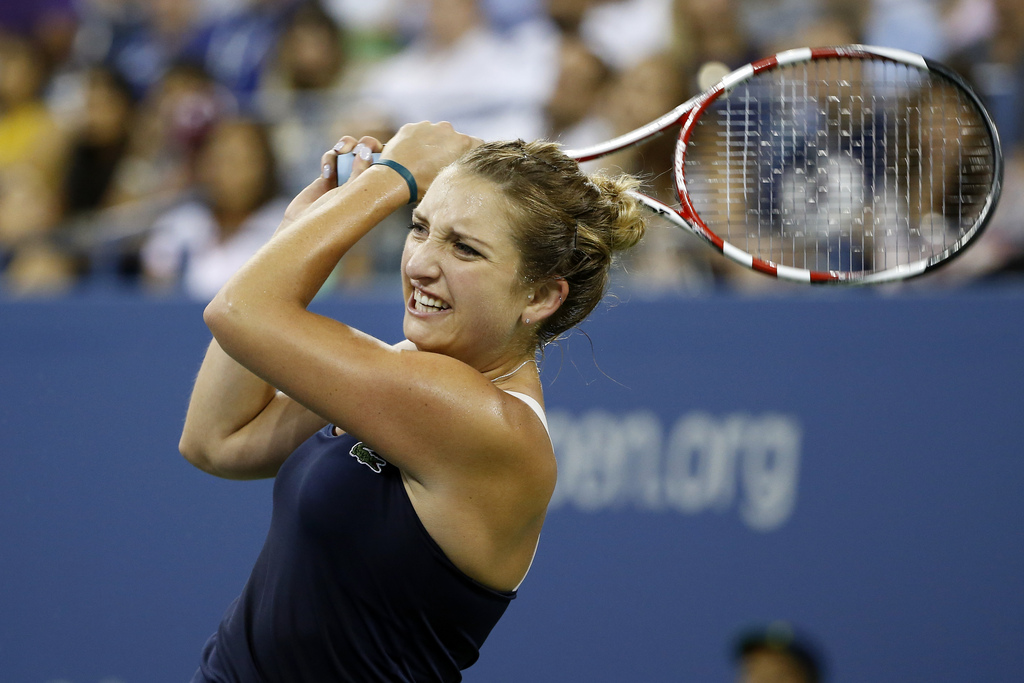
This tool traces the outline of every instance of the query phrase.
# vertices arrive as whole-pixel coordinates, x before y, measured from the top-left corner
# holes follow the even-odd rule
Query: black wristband
[[[407,184],[410,194],[410,204],[415,203],[418,197],[418,188],[414,177],[410,171],[401,164],[390,159],[381,159],[372,163],[371,165],[383,165],[393,169],[403,177]]]

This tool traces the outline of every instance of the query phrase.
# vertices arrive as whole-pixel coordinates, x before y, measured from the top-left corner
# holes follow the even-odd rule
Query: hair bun
[[[608,222],[608,234],[607,245],[614,252],[625,251],[637,245],[644,236],[647,223],[647,214],[640,202],[630,193],[640,186],[639,180],[632,176],[624,174],[612,177],[599,172],[589,176],[591,182],[600,192],[602,196],[608,203],[612,213]]]

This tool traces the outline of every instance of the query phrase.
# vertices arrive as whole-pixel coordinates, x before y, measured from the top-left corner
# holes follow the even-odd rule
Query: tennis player
[[[604,294],[613,253],[636,244],[644,232],[643,212],[626,191],[636,186],[635,178],[588,177],[552,143],[485,142],[455,132],[448,123],[405,125],[385,147],[376,139],[344,137],[323,159],[324,175],[295,197],[277,234],[231,279],[207,307],[204,317],[214,336],[195,384],[179,448],[190,462],[213,475],[238,479],[276,477],[271,527],[250,578],[206,645],[194,681],[286,682],[459,681],[523,581],[533,559],[556,477],[556,464],[546,426],[536,355],[541,346],[582,321]],[[394,347],[357,330],[357,321],[335,321],[307,311],[307,306],[348,249],[402,204],[419,199],[400,266],[405,299],[404,340]],[[351,179],[338,188],[333,176],[338,153],[357,152]]]

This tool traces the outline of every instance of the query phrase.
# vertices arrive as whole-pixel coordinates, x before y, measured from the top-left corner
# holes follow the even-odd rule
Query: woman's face
[[[457,358],[481,370],[491,369],[515,354],[524,331],[519,321],[528,302],[528,294],[518,275],[519,253],[514,241],[506,202],[493,182],[449,168],[438,176],[413,214],[413,224],[407,237],[402,259],[403,285],[406,303],[404,333],[420,350],[438,352]]]

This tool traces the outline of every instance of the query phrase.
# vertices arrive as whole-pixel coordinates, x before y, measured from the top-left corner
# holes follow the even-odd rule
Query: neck
[[[537,361],[534,359],[526,359],[509,371],[490,380],[493,384],[511,378],[525,368],[528,364],[532,363],[536,366]]]

